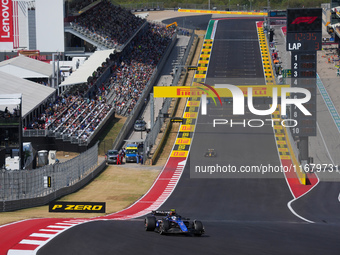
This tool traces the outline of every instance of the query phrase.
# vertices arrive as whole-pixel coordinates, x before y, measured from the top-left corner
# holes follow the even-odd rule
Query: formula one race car
[[[216,153],[214,149],[208,149],[208,151],[203,155],[206,157],[216,157]]]
[[[205,231],[204,227],[201,221],[195,220],[191,221],[187,218],[184,218],[177,214],[175,210],[163,211],[164,210],[152,211],[151,216],[147,216],[144,221],[145,231],[157,231],[160,235],[167,234],[189,234],[197,236],[201,236]],[[162,218],[157,220],[156,216],[165,216]]]

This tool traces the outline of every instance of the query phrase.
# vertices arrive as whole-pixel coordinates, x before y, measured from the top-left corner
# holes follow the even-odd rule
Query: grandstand
[[[19,56],[22,49],[1,52],[1,57],[5,60],[0,63],[0,70],[8,73],[0,72],[1,88],[1,93],[22,93],[22,112],[23,142],[31,142],[35,150],[63,150],[79,152],[85,151],[97,142],[101,130],[118,115],[127,117],[133,114],[139,102],[148,96],[144,93],[154,79],[153,75],[162,57],[170,44],[176,38],[176,32],[174,28],[168,29],[163,25],[149,23],[107,0],[89,1],[74,1],[65,1],[68,16],[63,19],[64,24],[65,46],[74,47],[81,41],[78,48],[82,48],[87,41],[86,54],[75,53],[74,56],[88,58],[80,67],[74,68],[72,74],[57,86],[55,77],[60,77],[60,73],[48,63],[51,59],[68,60],[70,55],[66,52],[43,52],[36,48],[31,49],[23,47],[27,56]],[[20,11],[26,15],[29,21],[32,13],[36,10],[36,5],[41,7],[46,2],[39,0],[29,2],[19,1],[19,23],[22,23]],[[19,35],[21,45],[23,36]],[[36,45],[41,45],[37,38]],[[45,63],[36,60],[41,58]],[[29,27],[29,33],[34,29]],[[29,34],[27,40],[32,38]],[[57,61],[53,62],[54,67]]]
[[[125,10],[118,6],[113,5],[110,1],[103,0],[101,1],[96,1],[90,4],[91,8],[86,7],[71,16],[67,17],[66,20],[68,21],[65,25],[65,32],[72,34],[93,45],[98,49],[102,50],[113,49],[120,52],[133,36],[135,34],[141,29],[145,21],[137,16],[134,15],[130,12]],[[75,4],[76,7],[82,7],[84,3]]]
[[[96,41],[109,47],[110,48],[115,48],[124,44],[137,30],[144,22],[143,20],[137,17],[130,12],[125,11],[121,8],[112,4],[108,1],[102,1],[96,5],[92,8],[78,16],[74,17],[74,22],[71,22],[72,26],[80,31],[84,31],[86,35],[92,38]]]
[[[24,126],[24,141],[30,141],[34,144],[39,144],[40,148],[62,150],[66,146],[69,151],[83,151],[96,142],[100,130],[116,115],[129,116],[139,100],[167,47],[173,38],[176,30],[149,23],[114,5],[110,1],[103,0],[90,3],[91,7],[76,16],[68,17],[67,21],[71,21],[72,27],[84,31],[81,37],[88,37],[109,48],[120,48],[121,52],[109,50],[102,53],[107,52],[107,58],[85,79],[75,83],[65,81],[65,90],[60,90],[54,101],[47,104],[41,105],[41,113],[33,116]],[[76,71],[69,78],[73,75],[81,71]]]

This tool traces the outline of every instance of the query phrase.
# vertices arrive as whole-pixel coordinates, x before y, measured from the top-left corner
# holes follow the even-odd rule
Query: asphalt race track
[[[312,221],[321,223],[332,224],[338,224],[339,227],[340,220],[340,216],[339,214],[340,210],[339,191],[339,181],[332,182],[320,182],[316,187],[303,197],[296,201],[292,202],[292,207],[296,212],[302,216],[307,218]]]
[[[207,116],[199,116],[188,162],[181,178],[174,192],[161,209],[176,208],[177,212],[183,216],[201,220],[205,224],[206,233],[201,237],[173,236],[161,236],[156,233],[145,232],[142,219],[126,221],[98,221],[78,225],[59,235],[40,249],[37,254],[41,255],[108,254],[235,254],[276,254],[302,254],[339,254],[340,244],[339,204],[330,204],[323,198],[325,194],[335,193],[336,189],[328,188],[327,184],[316,186],[309,194],[291,203],[295,211],[303,217],[317,223],[311,224],[293,214],[287,205],[293,198],[286,181],[282,173],[267,174],[255,173],[250,175],[238,173],[215,177],[210,175],[194,173],[196,166],[213,164],[241,166],[263,164],[280,165],[271,124],[257,129],[237,126],[232,128],[226,125],[213,128],[212,123],[214,118],[230,119],[232,115],[229,103],[224,102],[222,107],[209,104]],[[247,19],[240,20],[233,19],[219,20],[206,83],[212,85],[216,83],[231,83],[248,84],[252,80],[258,84],[264,84],[263,74],[255,24],[255,19]],[[216,158],[205,158],[203,153],[212,148],[217,152]],[[243,118],[247,119],[254,118],[248,111]],[[233,69],[231,73],[225,70],[226,66]],[[328,203],[330,210],[321,209]],[[318,195],[320,203],[313,204]]]
[[[170,24],[174,22],[177,22],[178,26],[189,29],[201,30],[205,30],[207,27],[207,25],[212,16],[211,14],[207,14],[205,15],[192,16],[188,16],[173,18],[167,19],[162,21],[162,23],[166,24]]]
[[[255,20],[245,17],[242,19],[232,18],[224,20],[220,20],[218,26],[214,41],[212,53],[212,57],[210,61],[206,83],[209,84],[215,84],[226,83],[236,85],[264,85],[265,83],[261,61],[261,54],[259,48],[259,43],[257,35]]]

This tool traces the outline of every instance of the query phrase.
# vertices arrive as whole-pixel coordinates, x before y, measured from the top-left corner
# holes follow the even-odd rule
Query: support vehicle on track
[[[128,144],[126,147],[126,152],[125,159],[126,163],[134,162],[137,163],[138,149],[137,144]]]
[[[108,150],[108,151],[105,155],[106,160],[107,164],[117,164],[117,158],[119,157],[119,153],[118,150]]]
[[[188,218],[184,218],[177,214],[175,210],[157,210],[152,212],[150,216],[145,217],[144,224],[146,231],[155,231],[162,235],[165,234],[186,234],[198,236],[201,236],[205,231],[204,227],[201,221],[195,220],[192,221]],[[164,216],[164,217],[157,219],[156,216]]]

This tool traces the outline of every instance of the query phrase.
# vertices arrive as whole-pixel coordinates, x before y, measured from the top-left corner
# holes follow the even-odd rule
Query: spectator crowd
[[[96,1],[94,0],[68,0],[68,7],[71,12],[77,12],[89,5],[93,3],[94,2]]]
[[[166,30],[166,28],[158,25],[150,24],[148,29],[146,32],[139,35],[129,44],[123,54],[116,54],[113,62],[112,71],[108,86],[110,90],[114,90],[113,104],[117,113],[120,114],[129,114],[136,104],[150,78],[154,71],[156,66],[164,53],[166,48],[169,43],[174,32],[174,30]]]
[[[74,20],[75,25],[82,28],[88,36],[94,36],[100,39],[104,44],[104,42],[109,45],[113,45],[114,47],[122,45],[131,37],[144,22],[141,18],[137,17],[130,12],[118,6],[113,5],[110,1],[104,0],[103,1],[87,11],[83,13]]]
[[[44,129],[58,134],[85,140],[92,135],[101,122],[111,110],[116,112],[116,114],[128,116],[136,104],[157,66],[175,32],[174,28],[168,29],[164,26],[153,24],[148,24],[145,29],[137,34],[125,48],[122,52],[110,55],[94,73],[88,80],[87,84],[77,85],[73,86],[58,97],[54,103],[50,103],[45,109],[44,113],[33,120],[27,128],[40,129]],[[101,33],[109,38],[115,38],[117,43],[125,43],[141,23],[131,14],[113,5],[107,1],[103,1],[100,5],[101,9],[94,9],[79,19],[78,22],[86,25],[88,29]],[[98,78],[107,70],[111,71],[108,79],[102,83],[98,85]],[[114,30],[107,27],[108,24],[113,24]]]

